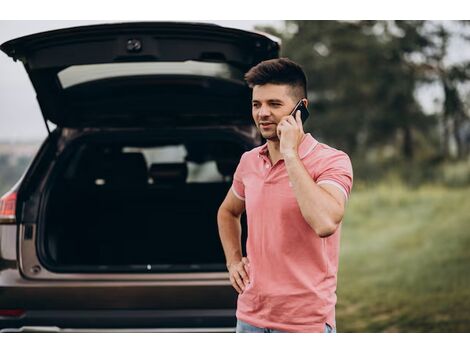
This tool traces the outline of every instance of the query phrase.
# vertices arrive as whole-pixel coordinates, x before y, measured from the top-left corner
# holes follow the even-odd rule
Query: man
[[[300,113],[290,117],[291,111],[301,99],[307,106],[306,77],[301,67],[289,59],[281,58],[262,62],[246,73],[245,78],[252,90],[252,114],[256,126],[267,143],[243,154],[234,175],[233,184],[218,211],[218,227],[232,286],[239,292],[237,307],[237,332],[335,332],[335,310],[340,231],[346,202],[352,186],[352,168],[349,158],[345,153],[318,142],[309,134],[304,133]],[[247,247],[247,257],[242,257],[240,217],[246,208],[248,231]]]

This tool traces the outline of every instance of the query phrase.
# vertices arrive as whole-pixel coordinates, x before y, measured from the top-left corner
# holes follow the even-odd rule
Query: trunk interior
[[[202,272],[226,271],[225,259],[217,229],[217,210],[231,186],[231,179],[244,147],[231,142],[199,142],[150,145],[110,142],[99,142],[87,141],[73,147],[57,166],[44,198],[43,225],[39,231],[39,252],[43,262],[51,271],[64,272]],[[246,221],[243,215],[241,232],[246,235]]]

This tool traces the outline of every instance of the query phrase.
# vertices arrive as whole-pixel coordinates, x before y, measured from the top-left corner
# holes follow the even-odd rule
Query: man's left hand
[[[278,125],[277,128],[277,134],[280,141],[280,151],[284,158],[290,157],[298,155],[298,148],[305,134],[303,128],[301,117],[301,112],[297,110],[295,118],[291,115],[284,117]]]

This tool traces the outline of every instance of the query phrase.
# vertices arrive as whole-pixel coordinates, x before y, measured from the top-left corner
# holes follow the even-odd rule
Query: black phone
[[[303,125],[309,116],[309,113],[305,104],[303,100],[300,100],[296,105],[292,111],[290,115],[292,115],[295,119],[295,115],[298,110],[301,112],[301,117],[302,123]]]

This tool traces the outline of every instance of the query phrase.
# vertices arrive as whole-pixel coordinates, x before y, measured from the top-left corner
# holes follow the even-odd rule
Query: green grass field
[[[470,332],[470,188],[447,188],[440,186],[423,186],[412,190],[399,184],[392,185],[382,184],[369,188],[359,185],[354,189],[350,199],[342,231],[340,265],[338,279],[337,327],[339,332]]]

